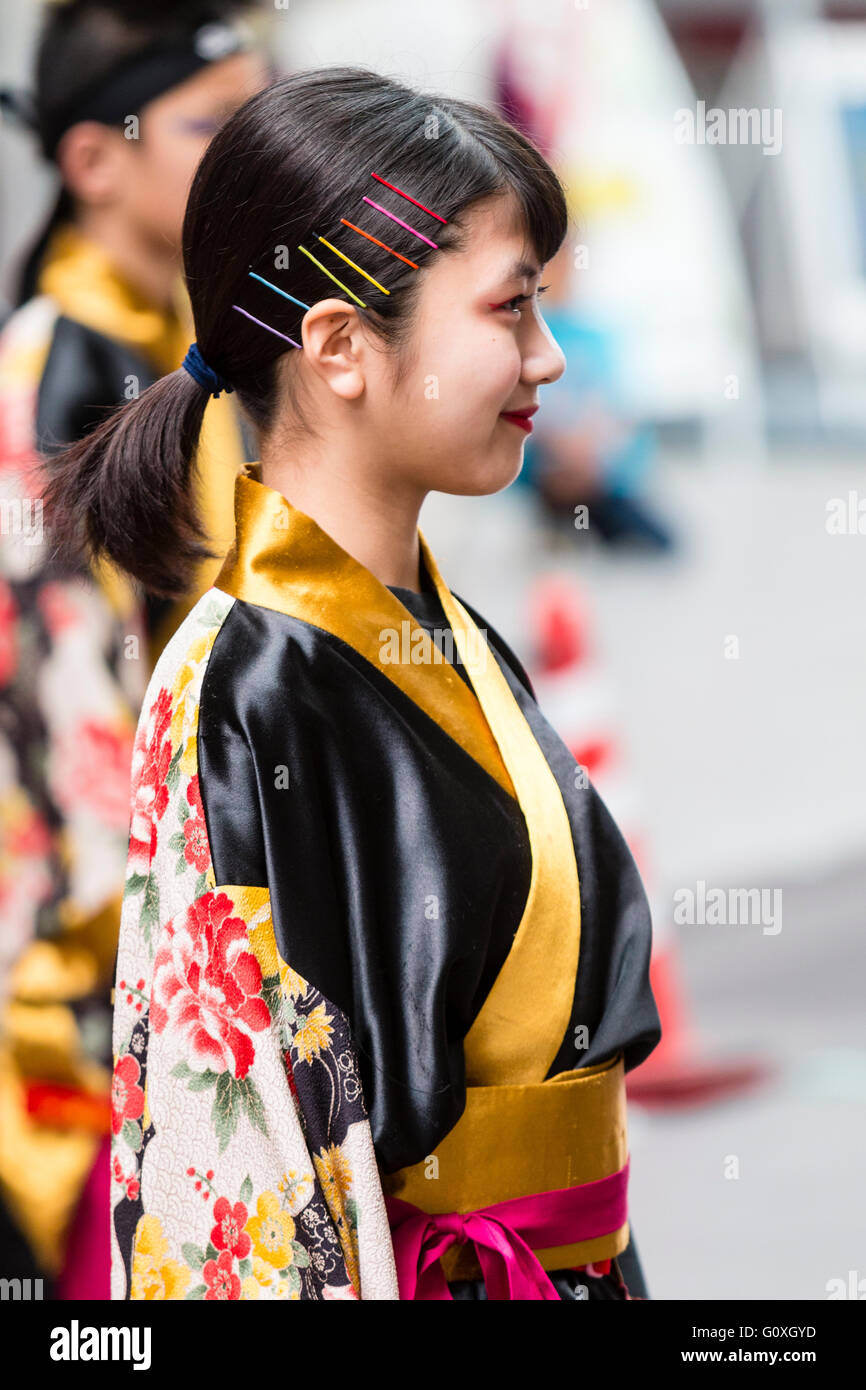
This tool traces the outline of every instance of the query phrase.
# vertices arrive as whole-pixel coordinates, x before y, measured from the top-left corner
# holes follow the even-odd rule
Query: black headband
[[[45,158],[53,159],[59,142],[66,130],[80,121],[93,120],[109,125],[119,125],[128,115],[137,113],[150,101],[178,85],[204,66],[250,48],[254,42],[252,31],[242,22],[219,21],[204,24],[186,36],[169,41],[157,40],[114,64],[110,70],[76,93],[62,107],[44,113],[30,94],[6,89],[0,93],[0,103],[39,136]]]

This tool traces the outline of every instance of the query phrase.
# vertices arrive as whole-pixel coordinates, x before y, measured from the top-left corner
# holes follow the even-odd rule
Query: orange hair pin
[[[408,265],[413,268],[420,269],[419,265],[386,244],[363,229],[357,226],[344,218],[341,218],[341,222],[346,226],[354,230],[374,243],[389,252]]]

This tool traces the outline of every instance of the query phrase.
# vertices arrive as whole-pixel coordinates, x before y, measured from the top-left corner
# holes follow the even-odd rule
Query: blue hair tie
[[[217,372],[206,363],[198,347],[197,342],[192,342],[182,363],[182,367],[190,374],[199,385],[209,391],[213,396],[218,398],[221,392],[232,393],[234,388]]]

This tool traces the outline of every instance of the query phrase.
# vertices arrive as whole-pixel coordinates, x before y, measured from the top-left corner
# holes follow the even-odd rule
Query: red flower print
[[[291,1055],[288,1050],[283,1052],[283,1058],[289,1089],[295,1103],[297,1109],[300,1105]]]
[[[112,1169],[114,1179],[120,1186],[125,1186],[127,1198],[133,1202],[138,1196],[140,1189],[140,1183],[137,1177],[124,1174],[119,1158],[115,1155],[113,1160]]]
[[[21,473],[21,491],[28,496],[41,495],[45,482],[27,480],[37,467],[40,472],[44,467],[43,461],[33,453],[33,424],[37,407],[37,396],[36,385],[16,384],[10,372],[10,379],[4,383],[2,408],[0,412],[0,471],[11,476],[17,471]]]
[[[194,865],[200,874],[205,872],[210,864],[210,854],[203,808],[199,787],[199,777],[197,773],[190,779],[186,793],[187,801],[193,809],[193,813],[184,824],[183,831],[186,841],[184,852],[187,863]]]
[[[155,1033],[170,1027],[184,1034],[190,1050],[189,1063],[196,1070],[232,1071],[237,1080],[245,1078],[254,1060],[255,1050],[251,1034],[270,1027],[270,1013],[261,995],[262,978],[258,960],[247,948],[247,934],[244,920],[231,915],[233,904],[226,892],[209,892],[192,904],[176,923],[167,926],[154,961],[151,1020]]]
[[[74,592],[60,582],[50,582],[40,588],[37,600],[43,619],[50,635],[55,638],[65,629],[81,625],[83,620],[79,606],[75,603]]]
[[[4,580],[0,579],[0,686],[7,685],[16,671],[18,657],[17,650],[17,634],[15,621],[17,617],[17,610],[11,588]]]
[[[11,856],[24,858],[41,856],[47,854],[51,845],[51,834],[47,824],[32,807],[22,807],[18,823],[8,828],[8,847]]]
[[[226,1250],[239,1260],[247,1256],[251,1248],[251,1238],[244,1230],[248,1214],[247,1208],[243,1202],[237,1202],[233,1207],[225,1197],[219,1197],[213,1209],[215,1225],[209,1238],[216,1249],[222,1251]]]
[[[172,749],[168,734],[172,713],[172,699],[170,691],[163,687],[159,691],[149,710],[148,717],[139,727],[135,740],[132,764],[132,789],[129,852],[129,867],[141,872],[149,868],[156,845],[156,822],[162,817],[168,804],[169,794],[166,779],[172,756]]]
[[[115,1135],[119,1134],[126,1119],[138,1119],[143,1115],[144,1103],[144,1090],[137,1084],[141,1074],[139,1063],[130,1052],[120,1058],[114,1070],[111,1089],[112,1129]]]
[[[122,725],[114,726],[86,719],[58,743],[57,760],[52,780],[55,787],[55,798],[62,810],[70,812],[83,805],[93,810],[104,824],[124,830],[128,828],[130,783],[130,772],[133,750],[133,732]]]
[[[228,1250],[223,1250],[216,1261],[210,1259],[204,1264],[202,1273],[207,1289],[204,1300],[240,1300],[241,1280],[232,1270],[232,1253]]]

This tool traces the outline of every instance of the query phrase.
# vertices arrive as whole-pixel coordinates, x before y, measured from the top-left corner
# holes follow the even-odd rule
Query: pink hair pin
[[[371,206],[382,213],[389,218],[402,226],[411,233],[435,249],[439,249],[437,244],[423,234],[419,232],[402,219],[398,217],[379,204],[364,195],[363,200]]]

